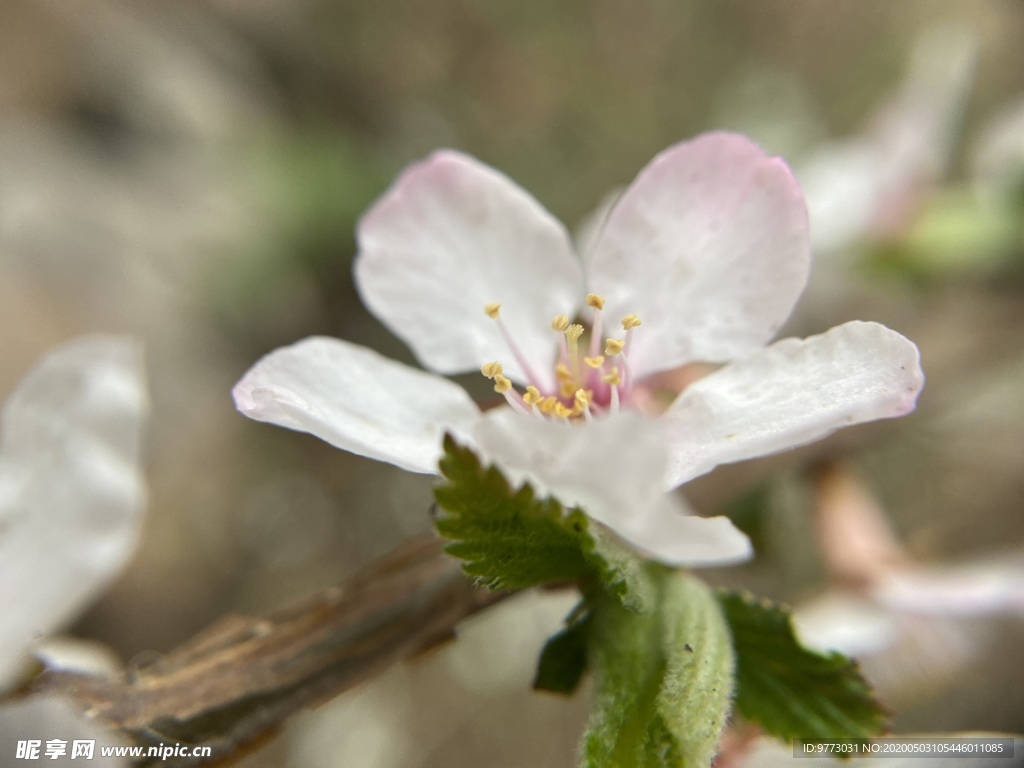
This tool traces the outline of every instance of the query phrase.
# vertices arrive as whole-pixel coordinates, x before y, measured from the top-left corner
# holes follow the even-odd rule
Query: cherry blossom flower
[[[981,560],[956,564],[926,564],[916,561],[899,542],[878,499],[850,468],[836,462],[818,468],[815,485],[815,516],[817,536],[826,572],[834,584],[821,595],[797,607],[793,615],[803,641],[813,647],[858,657],[874,684],[893,696],[930,688],[948,681],[989,647],[993,626],[977,622],[986,617],[1004,616],[1024,618],[1024,552],[1010,552]]]
[[[903,232],[921,212],[922,205],[933,192],[952,161],[965,107],[973,85],[978,46],[975,36],[962,26],[936,25],[916,40],[907,72],[899,84],[877,108],[862,132],[845,139],[819,145],[797,169],[809,202],[815,250],[819,256],[841,251],[859,240],[885,240]]]
[[[617,474],[582,446],[609,443],[615,434],[648,446],[633,465],[661,467],[659,494],[722,464],[771,453],[813,441],[843,426],[911,411],[923,381],[915,345],[881,324],[851,322],[804,341],[789,339],[764,347],[786,319],[806,282],[811,261],[807,215],[801,192],[787,166],[738,134],[710,133],[668,148],[654,159],[616,201],[590,247],[577,254],[566,229],[533,198],[498,171],[455,151],[441,151],[407,169],[359,223],[355,281],[366,306],[408,345],[431,375],[342,340],[315,337],[276,351],[261,359],[234,388],[235,402],[244,415],[311,433],[338,447],[417,472],[435,472],[445,429],[486,448],[491,459],[511,461],[531,479],[551,475],[543,484],[554,494],[579,492],[581,477],[553,477],[550,462],[563,452],[587,452],[585,479],[627,506],[631,502],[611,487]],[[601,518],[623,537],[670,562],[692,562],[658,546],[659,500],[650,499],[646,510],[624,509]],[[465,391],[442,376],[475,369],[490,378],[514,415],[488,423]],[[696,362],[726,365],[692,384],[665,409],[656,404],[647,386],[654,375]],[[729,561],[750,550],[746,538],[732,527],[718,542],[717,556]],[[626,409],[658,417],[658,440],[640,439],[642,419],[613,426]],[[692,526],[723,524],[690,516]]]
[[[133,553],[140,532],[145,495],[138,459],[141,428],[148,407],[138,344],[124,338],[97,336],[77,340],[49,354],[26,376],[4,404],[0,448],[0,609],[5,620],[0,624],[0,690],[13,682],[27,660],[34,640],[68,623],[110,583]]]

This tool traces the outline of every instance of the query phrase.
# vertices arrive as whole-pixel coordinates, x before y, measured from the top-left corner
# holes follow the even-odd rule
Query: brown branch
[[[474,587],[454,559],[444,554],[434,534],[415,539],[347,580],[261,619],[228,615],[155,663],[134,671],[127,682],[108,681],[55,670],[42,674],[33,687],[34,692],[62,694],[71,698],[86,714],[113,725],[143,743],[186,743],[213,748],[211,759],[177,758],[160,762],[167,766],[208,765],[234,757],[242,748],[272,733],[286,718],[306,706],[323,701],[383,671],[390,665],[434,647],[453,636],[455,626],[463,619],[501,600],[508,593],[493,593]]]

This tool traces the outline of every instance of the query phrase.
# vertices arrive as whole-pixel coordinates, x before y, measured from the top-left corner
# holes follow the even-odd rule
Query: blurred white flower
[[[726,521],[683,518],[695,541],[707,542],[696,561],[673,545],[684,531],[669,526],[663,502],[613,494],[610,477],[627,487],[626,473],[595,457],[592,445],[612,446],[617,429],[629,445],[649,444],[649,452],[627,463],[661,493],[723,464],[803,445],[849,424],[902,415],[912,410],[923,381],[915,345],[881,325],[853,321],[816,337],[764,346],[789,315],[808,277],[810,246],[803,195],[785,164],[740,135],[713,132],[668,148],[656,157],[614,203],[591,245],[578,255],[564,227],[509,178],[465,155],[445,150],[406,170],[360,222],[355,279],[367,307],[412,348],[423,365],[441,375],[481,369],[507,401],[509,414],[480,424],[480,411],[463,390],[444,378],[402,365],[339,339],[311,338],[259,360],[233,390],[239,410],[253,418],[312,433],[341,448],[418,472],[436,472],[443,430],[477,442],[488,433],[487,451],[503,467],[507,461],[560,497],[578,498],[583,485],[602,490],[585,509],[628,540],[669,563],[733,561],[749,552],[749,542]],[[600,427],[625,408],[653,415],[660,410],[646,389],[653,376],[693,362],[720,363],[733,361],[688,387],[659,416],[661,436],[643,439],[641,421]],[[590,456],[567,485],[568,473],[545,474],[561,454]],[[620,508],[598,511],[599,497],[615,499]],[[545,420],[572,422],[577,430]]]
[[[802,639],[810,646],[858,657],[875,683],[889,690],[941,682],[976,657],[986,638],[980,627],[962,620],[998,615],[1024,617],[1024,555],[1019,554],[954,565],[925,565],[915,562],[898,544],[877,501],[849,469],[834,464],[820,472],[817,485],[816,520],[825,567],[835,586],[817,598],[797,607],[794,617]]]
[[[115,578],[135,550],[143,517],[145,489],[139,466],[140,437],[148,406],[139,344],[125,338],[96,336],[76,340],[48,354],[22,381],[4,404],[0,442],[0,631],[0,690],[15,682],[30,654],[32,641],[69,623]]]
[[[864,237],[883,237],[907,225],[926,196],[948,168],[958,138],[962,115],[973,83],[977,46],[975,36],[965,27],[942,25],[931,29],[917,39],[905,78],[880,106],[861,134],[821,145],[798,166],[798,175],[807,197],[816,256],[837,251]]]

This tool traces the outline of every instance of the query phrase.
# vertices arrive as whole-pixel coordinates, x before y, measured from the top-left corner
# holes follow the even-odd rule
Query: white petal
[[[714,132],[671,147],[655,157],[620,198],[608,218],[589,263],[589,290],[605,296],[607,316],[614,323],[628,313],[637,313],[644,324],[634,332],[632,360],[634,369],[641,374],[671,368],[696,360],[720,362],[754,350],[771,338],[791,311],[808,277],[810,253],[807,214],[800,188],[782,160],[770,157],[743,136]]]
[[[46,765],[63,766],[87,765],[91,768],[128,768],[133,762],[126,757],[113,757],[103,755],[104,749],[128,747],[132,743],[120,732],[89,717],[65,698],[54,695],[37,696],[10,701],[0,706],[0,742],[10,757],[14,756],[17,743],[29,739],[40,740],[38,757],[25,759],[24,765],[35,765],[37,760]],[[66,752],[62,757],[52,758],[46,756],[47,741],[54,739],[65,741]],[[91,759],[81,753],[73,757],[74,741],[94,741]]]
[[[898,641],[900,628],[893,614],[873,600],[849,592],[831,591],[812,601],[801,605],[794,611],[793,620],[802,643],[819,651],[838,651],[847,655],[862,657],[874,655],[887,649]]]
[[[333,338],[312,337],[269,354],[256,363],[233,389],[236,405],[245,416],[314,435],[341,449],[390,463],[413,472],[436,473],[444,430],[465,434],[480,412],[462,388],[447,380],[391,360],[367,348]]]
[[[810,216],[811,231],[816,256],[840,250],[866,233],[883,200],[889,172],[884,154],[869,141],[852,139],[844,142],[835,142],[819,147],[799,169],[799,178],[805,193]]]
[[[941,568],[920,568],[892,572],[874,588],[874,596],[890,609],[912,614],[972,617],[991,614],[1007,614],[1024,616],[1024,561],[1019,557],[1015,559]]]
[[[719,565],[747,559],[751,553],[750,541],[725,518],[706,519],[689,515],[679,496],[664,491],[666,457],[663,437],[657,424],[630,413],[578,425],[535,419],[504,408],[486,413],[474,432],[477,444],[514,484],[529,482],[542,495],[552,495],[568,506],[580,506],[587,514],[654,558],[672,565]]]
[[[407,343],[425,366],[442,373],[466,372],[499,358],[511,378],[524,382],[523,369],[510,353],[495,322],[484,313],[486,303],[502,303],[501,316],[524,354],[545,385],[550,385],[557,339],[549,324],[558,313],[573,316],[583,297],[582,270],[565,229],[539,203],[503,174],[465,155],[444,150],[407,169],[361,221],[358,230],[359,252],[355,265],[356,280],[365,304],[397,335]]]
[[[145,498],[144,485],[138,462],[140,433],[148,409],[140,347],[130,339],[98,336],[77,340],[49,354],[25,377],[4,405],[0,449],[0,621],[0,689],[11,682],[24,660],[28,643],[37,636],[54,630],[71,620],[109,584],[132,554],[139,535]]]
[[[665,412],[670,450],[670,483],[675,486],[707,472],[719,465],[774,453],[812,442],[842,427],[877,419],[900,416],[912,411],[923,382],[917,346],[899,334],[877,323],[850,322],[807,340],[787,339],[727,366],[688,387]]]

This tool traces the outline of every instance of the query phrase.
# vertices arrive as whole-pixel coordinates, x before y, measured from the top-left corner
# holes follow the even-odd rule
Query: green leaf
[[[573,693],[578,686],[587,667],[587,647],[589,632],[589,614],[584,614],[579,620],[571,621],[566,628],[549,638],[542,650],[533,686],[534,689],[568,695]]]
[[[733,681],[733,658],[726,625],[717,601],[703,582],[687,574],[651,565],[647,569],[657,589],[657,603],[635,612],[611,600],[593,599],[590,658],[598,683],[595,706],[582,747],[583,768],[706,768],[711,761],[728,713]]]
[[[595,584],[624,602],[637,606],[644,598],[643,580],[637,573],[642,567],[642,561],[593,522],[578,508],[567,510],[556,498],[539,499],[528,482],[514,490],[499,470],[492,466],[484,467],[474,452],[446,434],[440,468],[444,481],[435,488],[435,498],[442,511],[435,519],[435,525],[441,536],[449,540],[445,550],[462,561],[465,572],[492,589],[518,589],[540,584],[567,582]]]
[[[861,675],[856,662],[836,652],[824,654],[803,647],[796,637],[788,610],[765,600],[757,600],[749,594],[723,591],[718,596],[731,630],[737,659],[736,675],[737,689],[736,706],[745,718],[760,725],[768,733],[781,739],[833,739],[871,737],[883,733],[887,720],[886,712],[873,696],[870,686]]]

